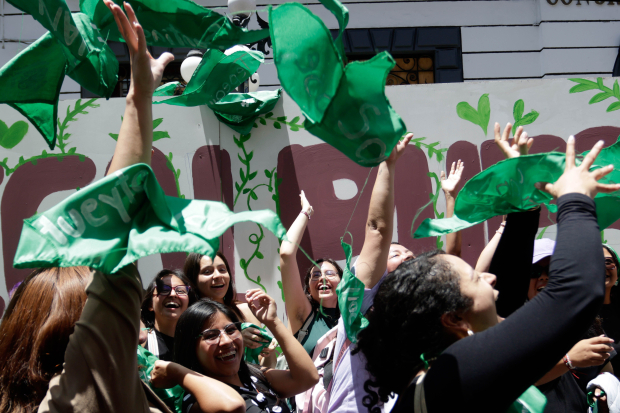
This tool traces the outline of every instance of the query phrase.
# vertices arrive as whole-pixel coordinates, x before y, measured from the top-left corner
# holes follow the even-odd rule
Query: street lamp
[[[232,21],[236,26],[246,27],[252,14],[256,9],[256,0],[228,0],[228,10],[232,17]]]
[[[186,59],[182,62],[180,70],[181,75],[185,83],[189,83],[190,80],[196,69],[202,60],[203,54],[200,50],[191,50],[187,55]]]

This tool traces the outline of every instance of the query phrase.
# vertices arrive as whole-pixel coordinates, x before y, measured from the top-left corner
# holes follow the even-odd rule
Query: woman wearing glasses
[[[243,361],[244,349],[243,339],[240,330],[240,320],[237,315],[231,308],[213,300],[204,299],[191,306],[181,317],[177,325],[174,363],[158,361],[152,375],[152,383],[158,387],[173,384],[182,384],[174,380],[180,370],[188,369],[225,383],[237,391],[246,402],[246,411],[251,413],[272,412],[290,412],[283,398],[291,397],[308,389],[318,381],[318,373],[309,356],[278,317],[274,300],[261,290],[248,290],[246,297],[249,307],[258,320],[266,325],[276,338],[289,364],[289,370],[261,369]],[[188,391],[184,398],[183,411],[199,411],[202,407],[194,394]]]
[[[170,361],[173,357],[175,329],[179,318],[188,307],[196,301],[195,294],[191,287],[191,282],[181,271],[164,269],[157,274],[147,289],[141,307],[141,320],[148,329],[148,337],[145,348],[162,360]]]
[[[300,195],[302,208],[300,213],[287,232],[287,241],[283,241],[280,250],[280,263],[283,291],[286,303],[287,316],[290,329],[309,355],[312,354],[318,340],[331,329],[336,326],[340,315],[338,305],[338,299],[336,289],[341,279],[343,271],[333,259],[325,258],[315,260],[319,267],[313,265],[307,272],[302,286],[296,255],[298,247],[309,220],[313,213],[313,209],[302,190]]]

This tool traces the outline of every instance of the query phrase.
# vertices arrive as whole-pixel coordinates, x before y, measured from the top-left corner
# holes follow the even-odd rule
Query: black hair
[[[313,264],[307,269],[304,279],[304,292],[306,296],[313,308],[319,308],[320,303],[315,300],[312,296],[310,290],[310,286],[309,286],[312,273],[314,268],[318,267]],[[330,258],[320,258],[315,261],[320,270],[320,266],[323,262],[327,262],[334,266],[338,274],[340,281],[343,275],[343,271],[336,261]],[[339,315],[339,309],[338,311],[338,317]]]
[[[391,393],[401,393],[406,387],[415,372],[422,368],[421,353],[435,358],[451,344],[455,341],[455,337],[446,333],[441,321],[442,314],[464,311],[473,305],[473,300],[461,294],[458,274],[453,271],[449,263],[439,257],[445,253],[441,249],[420,255],[416,259],[403,262],[397,269],[388,275],[380,287],[374,300],[373,308],[366,315],[369,325],[358,334],[358,344],[354,352],[362,352],[366,359],[366,367],[373,378],[367,381],[365,387],[369,395],[364,397],[363,404],[373,413],[379,411],[377,404],[379,400],[386,403]],[[410,344],[395,348],[394,342]],[[398,360],[398,369],[394,368],[393,360]],[[370,386],[378,388],[378,392],[370,391]]]
[[[151,310],[152,306],[153,296],[155,289],[159,286],[160,289],[163,284],[162,278],[171,275],[178,277],[186,286],[189,286],[188,299],[189,297],[188,309],[197,299],[197,297],[194,285],[186,275],[182,271],[178,270],[163,269],[157,274],[148,286],[145,292],[141,307],[141,320],[147,328],[154,328],[155,318],[154,311]]]
[[[605,245],[603,245],[603,249],[604,247],[609,253],[616,267],[616,269],[620,269],[620,265],[618,261],[618,258],[613,250],[611,250],[611,248]]]
[[[207,375],[199,361],[196,352],[196,344],[201,334],[204,330],[205,323],[209,323],[217,313],[221,313],[234,323],[241,322],[240,318],[237,315],[229,306],[222,304],[208,298],[202,298],[190,307],[182,314],[177,323],[175,332],[174,353],[173,361],[189,369],[199,373]],[[242,359],[239,371],[240,375],[249,375],[254,376],[265,382],[266,380],[261,370],[253,365],[248,365],[243,359],[243,354],[239,354]]]

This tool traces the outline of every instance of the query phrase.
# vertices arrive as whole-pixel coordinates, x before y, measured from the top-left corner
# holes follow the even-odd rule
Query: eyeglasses
[[[233,323],[226,325],[223,330],[215,329],[208,329],[202,332],[197,338],[201,338],[205,341],[210,344],[214,344],[218,342],[220,337],[222,333],[225,333],[229,338],[234,339],[239,338],[241,335],[240,327],[241,329],[241,322]]]
[[[161,284],[163,285],[157,287],[157,295],[160,296],[166,296],[170,295],[173,289],[170,285],[165,284]],[[177,296],[187,296],[190,289],[190,287],[185,285],[180,285],[173,288],[175,292]]]
[[[549,266],[542,266],[535,264],[533,264],[531,268],[531,274],[530,278],[539,278],[543,273],[547,273],[548,275],[549,270]]]
[[[612,258],[605,258],[605,265],[607,269],[611,269],[616,268],[616,265]]]
[[[322,277],[320,276],[324,275],[319,271],[313,271],[311,275],[311,279],[312,281],[316,281]],[[331,270],[326,270],[324,274],[326,276],[330,278],[335,278],[337,277],[337,273],[335,271]]]

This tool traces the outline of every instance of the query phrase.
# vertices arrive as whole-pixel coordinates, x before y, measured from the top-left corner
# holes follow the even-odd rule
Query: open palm
[[[453,193],[455,190],[461,179],[464,168],[464,163],[459,159],[457,163],[453,162],[451,168],[450,172],[447,178],[444,171],[441,171],[440,178],[442,188],[444,192]]]

